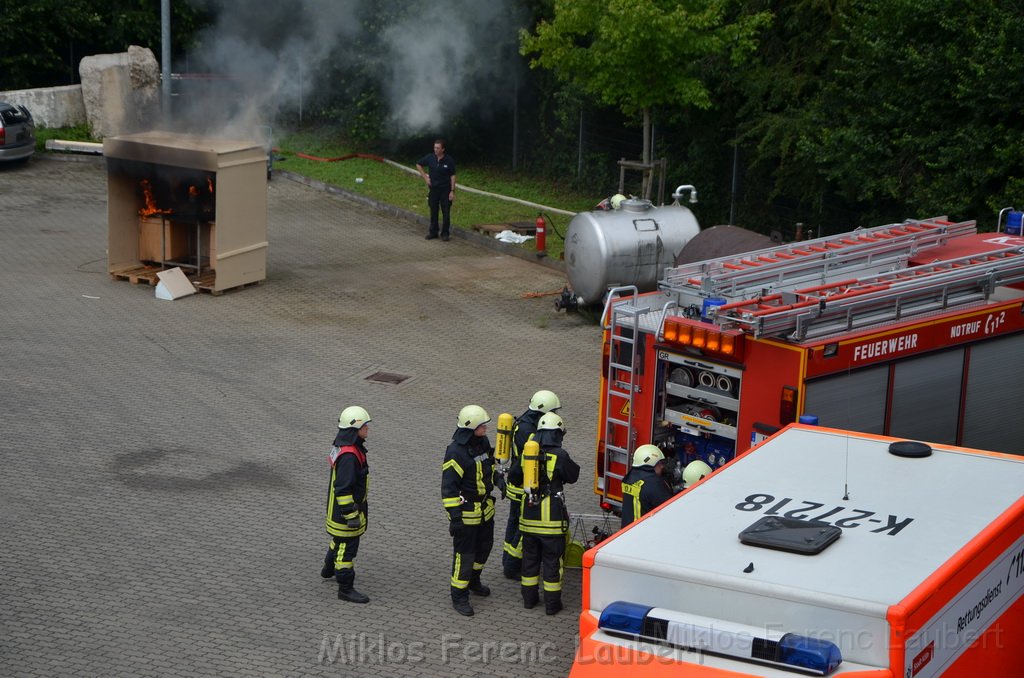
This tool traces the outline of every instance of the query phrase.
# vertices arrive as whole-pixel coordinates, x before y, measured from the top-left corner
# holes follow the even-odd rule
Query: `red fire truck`
[[[715,470],[787,424],[802,420],[836,428],[1024,455],[1024,418],[1015,411],[1024,398],[1024,238],[1003,232],[978,233],[975,221],[955,223],[943,216],[859,230],[666,269],[657,291],[640,294],[634,286],[612,289],[605,304],[602,372],[595,486],[605,508],[621,503],[621,480],[637,445],[658,444],[679,469],[698,458]]]

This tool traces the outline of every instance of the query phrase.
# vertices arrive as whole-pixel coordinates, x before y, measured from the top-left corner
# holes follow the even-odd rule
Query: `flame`
[[[140,184],[143,190],[143,193],[145,206],[139,210],[139,215],[144,218],[156,214],[170,214],[174,211],[170,209],[161,210],[157,207],[153,196],[151,183],[147,180],[142,180]]]
[[[190,185],[188,191],[190,197],[197,197],[199,194],[199,189],[194,185]]]
[[[212,177],[207,177],[207,181],[209,192],[210,194],[214,194],[214,186],[213,182]]]

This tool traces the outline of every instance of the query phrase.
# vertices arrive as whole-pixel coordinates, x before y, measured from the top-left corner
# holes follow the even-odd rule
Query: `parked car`
[[[13,161],[26,159],[34,153],[35,145],[34,122],[30,112],[25,106],[12,104],[0,101],[0,161]]]

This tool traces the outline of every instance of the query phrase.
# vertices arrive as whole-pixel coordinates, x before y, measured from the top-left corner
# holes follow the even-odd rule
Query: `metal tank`
[[[699,224],[692,212],[678,203],[683,188],[691,190],[691,202],[696,202],[696,191],[691,185],[678,188],[672,196],[677,200],[669,206],[654,207],[650,201],[638,199],[623,200],[617,210],[580,212],[571,220],[565,236],[564,257],[568,280],[576,299],[588,304],[601,301],[609,287],[635,285],[641,291],[653,290],[666,267],[674,265],[677,256],[688,241],[700,232]]]

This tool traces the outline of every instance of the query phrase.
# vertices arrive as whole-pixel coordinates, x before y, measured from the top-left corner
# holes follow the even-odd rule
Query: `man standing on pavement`
[[[521,590],[525,608],[532,609],[539,601],[539,583],[543,579],[543,596],[546,615],[554,615],[563,609],[561,597],[564,555],[569,518],[564,499],[564,486],[578,481],[580,468],[561,446],[565,430],[562,418],[557,413],[549,412],[540,418],[533,439],[539,446],[539,458],[538,487],[530,491],[525,491],[521,504],[520,526],[523,548]],[[509,480],[523,486],[525,470],[521,467],[510,473]]]
[[[439,230],[438,217],[438,209],[443,213],[443,222],[440,229],[440,236],[443,241],[448,241],[450,237],[450,214],[456,183],[456,170],[454,158],[446,154],[444,139],[436,139],[433,145],[433,153],[423,156],[416,164],[416,168],[428,187],[428,203],[430,211],[430,225],[426,240],[437,239]]]
[[[338,598],[352,603],[368,603],[370,598],[354,589],[354,560],[358,551],[360,536],[366,532],[368,505],[367,501],[368,469],[365,443],[371,418],[365,409],[359,406],[351,406],[344,409],[339,416],[338,431],[328,458],[331,468],[326,515],[326,530],[333,538],[324,560],[321,576],[326,579],[334,576],[339,585]]]
[[[513,429],[509,474],[521,466],[521,458],[523,447],[536,430],[539,419],[547,412],[555,412],[560,409],[560,401],[556,394],[548,390],[539,390],[532,397],[527,410],[515,422]],[[521,576],[522,558],[522,537],[519,529],[520,507],[523,491],[521,486],[508,482],[505,489],[505,493],[510,502],[509,513],[504,539],[502,559],[503,573],[506,578],[519,580]]]
[[[460,615],[471,616],[475,613],[469,602],[469,591],[484,598],[490,594],[490,588],[481,583],[481,574],[493,544],[495,501],[491,493],[493,489],[494,463],[493,450],[486,436],[489,416],[483,408],[476,405],[468,405],[460,410],[457,429],[446,450],[442,470],[442,502],[450,520],[449,532],[453,540],[453,561],[450,582],[450,590],[453,607]]]

